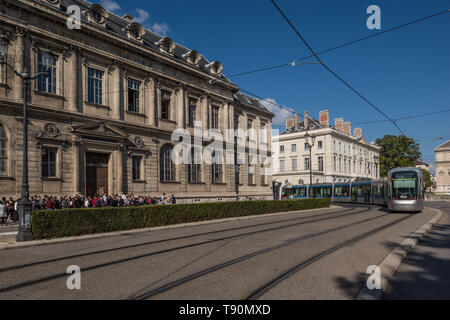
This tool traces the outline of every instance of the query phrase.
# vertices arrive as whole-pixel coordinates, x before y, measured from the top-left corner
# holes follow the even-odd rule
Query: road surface
[[[432,208],[426,208],[422,214],[389,214],[385,208],[362,205],[343,205],[338,209],[329,209],[310,212],[302,212],[230,222],[187,227],[35,247],[0,251],[0,299],[153,299],[198,300],[223,299],[227,300],[258,299],[354,299],[367,279],[367,267],[381,263],[391,250],[437,214]],[[74,265],[81,269],[81,290],[68,290],[67,285],[67,268]]]

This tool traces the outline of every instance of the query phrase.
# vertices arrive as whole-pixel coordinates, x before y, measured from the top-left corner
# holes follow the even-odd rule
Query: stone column
[[[15,57],[15,68],[17,72],[22,73],[24,70],[25,58],[24,53],[25,55],[25,42],[24,38],[25,34],[25,29],[20,27],[16,27],[16,34]],[[21,100],[23,97],[23,85],[22,80],[19,76],[15,76],[15,94],[16,100]],[[27,70],[30,72],[32,70]]]
[[[117,188],[117,192],[118,194],[123,193],[123,147],[121,146],[115,151],[116,155],[116,170]]]
[[[110,95],[110,106],[112,109],[113,119],[121,119],[121,92],[120,94],[121,86],[121,81],[124,81],[121,78],[121,73],[120,66],[116,63],[109,66],[109,72],[111,76],[111,80],[112,84],[110,87],[112,91]]]
[[[177,94],[176,101],[176,107],[175,105],[176,112],[176,116],[177,128],[179,129],[183,129],[184,127],[184,121],[185,117],[184,113],[185,103],[184,98],[185,94],[185,90],[183,86],[179,86],[176,90],[176,96]]]
[[[209,116],[208,114],[209,110],[209,97],[205,95],[201,97],[201,112],[202,118],[201,116],[203,131],[203,133],[207,131],[209,128],[209,122],[208,124]]]
[[[70,94],[69,103],[69,110],[72,112],[78,112],[78,71],[79,73],[78,66],[78,54],[77,49],[73,48],[71,51],[70,64],[70,91],[69,96]]]
[[[74,160],[73,167],[73,184],[74,182],[73,190],[74,194],[81,194],[80,189],[80,142],[78,141],[74,141],[73,144],[73,162]]]
[[[154,110],[155,106],[155,100],[154,93],[155,95],[154,87],[155,83],[154,78],[153,80],[149,74],[144,81],[144,112],[146,116],[145,124],[151,126],[155,126],[155,114]]]

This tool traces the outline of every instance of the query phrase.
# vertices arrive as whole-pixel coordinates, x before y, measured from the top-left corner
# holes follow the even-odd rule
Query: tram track
[[[5,272],[18,270],[31,267],[62,261],[81,258],[96,255],[115,252],[121,250],[133,249],[168,242],[182,240],[221,233],[236,231],[276,224],[302,220],[313,218],[311,222],[322,221],[329,219],[333,219],[350,215],[362,213],[369,210],[364,210],[342,215],[342,213],[350,212],[361,207],[357,207],[339,211],[338,213],[334,212],[324,213],[316,215],[300,217],[289,219],[285,219],[281,221],[269,222],[246,226],[224,229],[201,233],[159,240],[152,241],[125,246],[107,249],[67,256],[32,262],[24,264],[0,268],[0,274]],[[199,243],[198,245],[206,244],[216,241],[228,240],[229,237],[210,240],[211,241]],[[332,215],[334,216],[324,219],[313,219],[316,218]],[[294,224],[280,227],[287,227],[301,225],[299,224]],[[242,234],[242,236],[255,234],[255,232]],[[266,229],[255,231],[258,232],[264,232]],[[272,231],[272,229],[267,229],[268,231]],[[311,223],[308,221],[304,223]]]
[[[242,234],[234,235],[187,245],[152,252],[99,264],[84,268],[81,270],[85,272],[141,259],[162,254],[195,247],[221,241],[240,238],[266,232],[274,231],[286,228],[334,219],[355,215],[370,211],[370,207],[356,212],[351,212],[354,208],[347,210],[343,210],[343,212],[351,211],[349,213],[334,215],[330,217],[321,218],[299,223],[279,226],[271,228],[249,232]],[[67,273],[62,272],[37,279],[26,281],[16,284],[0,288],[0,293],[7,292],[43,283],[67,276]],[[12,267],[4,268],[2,272],[19,270],[24,268],[44,264],[37,262],[27,265],[23,265]],[[385,214],[380,216],[375,217],[356,222],[357,224],[381,218],[389,214]],[[316,216],[311,216],[309,217],[302,217],[295,219],[288,219],[291,220],[297,220],[301,218],[312,218]],[[355,225],[353,223],[340,227],[343,228]],[[66,258],[57,261],[67,260],[70,258]],[[326,233],[329,231],[327,231],[319,233],[321,234]],[[49,260],[44,262],[49,264]],[[254,227],[254,225],[248,227]]]
[[[383,215],[366,219],[342,226],[327,230],[321,232],[292,239],[286,242],[241,256],[202,270],[179,279],[154,289],[141,293],[137,293],[128,297],[129,300],[145,300],[183,285],[184,284],[217,271],[236,264],[267,253],[296,244],[302,241],[313,238],[360,224],[366,223],[372,221],[388,216],[389,214]],[[301,264],[304,267],[344,247],[366,238],[378,232],[411,218],[411,216],[407,216],[350,239],[319,254],[314,256]],[[278,278],[269,282],[275,285],[278,283],[277,279],[281,277],[276,277]],[[289,275],[293,274],[297,269],[300,270],[299,266],[294,270],[290,270]],[[250,298],[259,293],[259,291],[257,291],[248,298]],[[267,283],[260,291],[265,288],[270,286]],[[288,276],[283,273],[284,278]]]

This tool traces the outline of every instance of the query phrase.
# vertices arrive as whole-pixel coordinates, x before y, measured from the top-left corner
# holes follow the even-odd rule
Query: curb
[[[381,290],[372,290],[368,289],[365,282],[358,295],[356,300],[381,300],[388,286],[390,280],[410,251],[415,248],[418,243],[425,235],[429,233],[434,226],[442,219],[443,215],[442,211],[435,208],[431,208],[437,212],[434,218],[433,218],[415,232],[392,251],[388,255],[379,266],[381,270]]]
[[[181,224],[158,227],[114,232],[80,236],[48,240],[38,240],[34,241],[10,244],[0,242],[0,251],[4,250],[34,247],[46,245],[57,244],[87,240],[106,238],[108,238],[120,235],[130,235],[166,230],[182,228],[187,227],[207,225],[238,221],[242,221],[260,218],[294,214],[299,213],[306,213],[326,210],[339,209],[344,208],[337,205],[330,205],[330,207],[297,211],[285,212],[250,216],[230,218],[215,220],[196,222]]]

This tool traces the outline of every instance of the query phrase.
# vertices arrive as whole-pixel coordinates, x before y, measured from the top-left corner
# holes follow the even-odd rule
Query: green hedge
[[[33,212],[31,217],[33,237],[35,240],[60,238],[84,235],[155,227],[226,218],[303,210],[328,207],[330,203],[330,199],[308,199],[304,200],[274,201],[256,201],[209,203],[175,205],[116,208],[76,209],[41,211]]]

